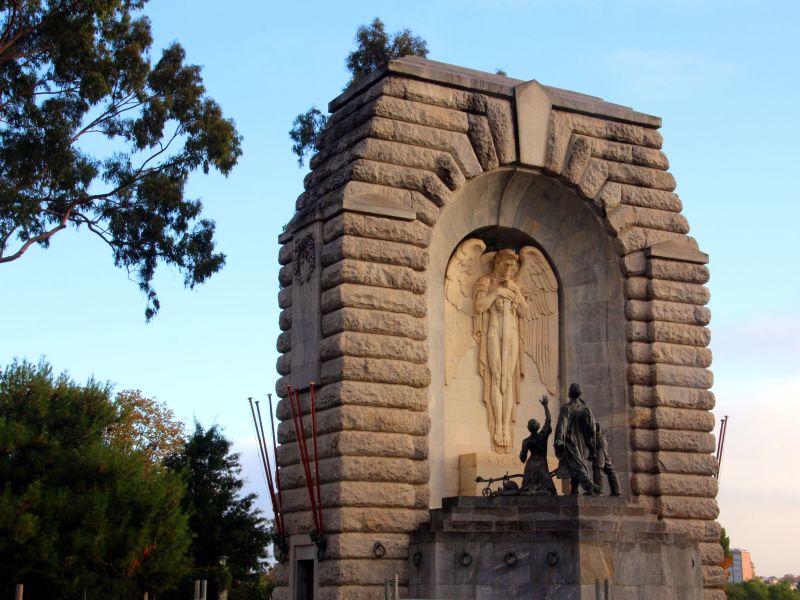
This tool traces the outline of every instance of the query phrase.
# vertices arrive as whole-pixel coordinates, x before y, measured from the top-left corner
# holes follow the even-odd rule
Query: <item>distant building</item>
[[[729,570],[728,583],[741,583],[749,580],[755,578],[755,569],[750,554],[747,550],[732,548],[733,562]]]

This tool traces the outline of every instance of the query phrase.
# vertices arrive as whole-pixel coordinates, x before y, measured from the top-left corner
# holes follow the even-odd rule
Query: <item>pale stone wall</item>
[[[631,501],[648,507],[675,531],[684,531],[701,544],[707,598],[724,598],[717,515],[711,384],[705,256],[691,237],[661,145],[660,120],[587,96],[417,59],[403,59],[331,103],[331,120],[297,203],[297,214],[281,237],[279,372],[279,463],[287,527],[298,541],[312,526],[288,403],[286,385],[304,387],[311,378],[320,386],[317,398],[322,497],[329,547],[315,574],[320,598],[382,598],[384,579],[397,573],[406,582],[408,533],[428,517],[428,507],[435,501],[442,420],[442,276],[455,244],[478,227],[496,223],[526,232],[549,254],[563,286],[560,383],[582,382],[587,398],[611,433],[612,454],[624,473],[624,488]],[[278,598],[289,598],[290,565],[280,568]],[[376,540],[388,550],[381,560],[372,555]]]

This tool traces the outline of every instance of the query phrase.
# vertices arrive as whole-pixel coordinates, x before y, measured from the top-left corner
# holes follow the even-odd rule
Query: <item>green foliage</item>
[[[289,133],[293,143],[292,148],[292,152],[298,156],[298,164],[302,167],[305,157],[315,149],[317,140],[327,124],[328,117],[313,106],[305,113],[297,115],[292,125],[292,128]]]
[[[224,118],[220,106],[206,95],[199,67],[185,63],[184,49],[176,43],[166,48],[154,65],[149,57],[152,40],[149,19],[138,14],[147,0],[20,0],[0,3],[0,263],[17,260],[33,245],[47,248],[53,235],[69,226],[93,232],[111,247],[115,264],[132,274],[147,297],[146,318],[151,318],[161,306],[151,284],[159,262],[178,268],[188,288],[201,283],[223,266],[225,256],[215,251],[213,221],[201,218],[201,202],[184,198],[184,187],[192,171],[216,169],[227,176],[241,155],[239,136],[232,121]],[[91,153],[88,148],[108,147],[107,154]]]
[[[107,387],[90,380],[85,386],[76,385],[65,374],[55,378],[46,363],[35,366],[25,362],[13,364],[0,373],[0,489],[0,581],[25,584],[26,597],[62,599],[82,597],[85,588],[88,598],[123,597],[144,589],[157,590],[173,585],[186,569],[186,553],[189,543],[187,519],[180,505],[184,487],[180,477],[150,464],[142,453],[123,450],[108,442],[107,431],[120,418]]]
[[[507,72],[502,68],[498,68],[497,70],[496,68],[495,74],[503,76],[507,76]]]
[[[726,532],[724,526],[720,531],[720,543],[723,549],[725,557],[732,558],[733,556],[730,547],[730,539]]]
[[[377,16],[370,25],[358,27],[355,37],[356,47],[346,58],[346,66],[351,76],[345,88],[345,90],[381,68],[391,60],[406,56],[428,57],[427,42],[420,37],[414,36],[410,30],[405,29],[390,35],[386,33],[384,24]],[[292,151],[298,158],[298,163],[302,167],[305,157],[317,149],[317,142],[327,123],[328,117],[312,106],[307,112],[296,116],[289,134],[293,142]]]
[[[800,600],[800,591],[794,590],[786,580],[774,585],[768,585],[759,579],[753,579],[746,582],[738,584],[729,584],[725,587],[728,600]]]
[[[232,576],[231,598],[241,586],[252,586],[263,569],[272,535],[267,522],[254,506],[255,494],[241,495],[243,484],[238,454],[231,453],[231,442],[225,438],[215,425],[206,431],[199,423],[179,454],[167,459],[167,465],[183,473],[190,490],[183,503],[190,517],[190,525],[194,538],[191,549],[196,572],[216,572],[219,556],[228,556],[226,568]]]
[[[369,26],[360,26],[357,30],[355,38],[357,47],[347,56],[346,65],[352,76],[344,88],[348,88],[371,74],[392,60],[405,56],[411,56],[428,57],[427,41],[412,34],[410,30],[404,29],[391,35],[386,34],[384,24],[377,16]]]

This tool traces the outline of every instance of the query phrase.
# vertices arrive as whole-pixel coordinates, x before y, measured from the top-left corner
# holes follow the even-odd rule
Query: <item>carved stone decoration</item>
[[[487,408],[489,432],[495,452],[508,453],[513,450],[512,425],[515,420],[516,405],[520,402],[520,383],[525,374],[525,355],[529,356],[536,366],[541,381],[551,395],[556,393],[558,357],[558,285],[554,274],[543,254],[533,246],[522,247],[518,252],[508,249],[485,253],[486,245],[481,239],[470,238],[460,244],[447,267],[445,287],[445,383],[449,384],[455,376],[461,357],[477,348],[477,369],[483,381],[483,400]]]
[[[293,270],[294,279],[297,284],[302,284],[308,281],[312,275],[316,265],[316,245],[312,233],[308,233],[300,239],[295,240],[294,245]]]

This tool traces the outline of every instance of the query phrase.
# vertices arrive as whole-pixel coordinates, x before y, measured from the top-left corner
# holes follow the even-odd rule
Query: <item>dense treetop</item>
[[[225,256],[215,251],[213,222],[201,217],[201,202],[184,197],[184,187],[192,171],[216,169],[227,176],[241,155],[239,136],[232,121],[224,117],[218,104],[206,95],[199,67],[185,63],[185,52],[177,42],[165,49],[154,63],[150,58],[151,32],[150,21],[140,13],[147,0],[20,0],[0,3],[0,264],[20,259],[34,245],[46,248],[54,235],[69,226],[90,231],[109,245],[116,265],[129,271],[147,297],[146,317],[153,317],[160,304],[151,284],[159,262],[179,269],[188,288],[201,283],[223,266]]]

